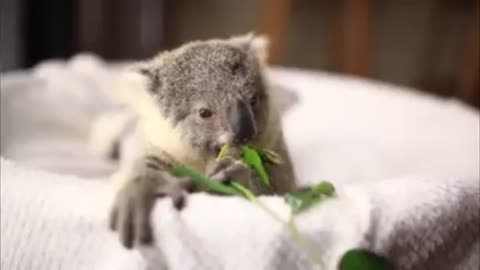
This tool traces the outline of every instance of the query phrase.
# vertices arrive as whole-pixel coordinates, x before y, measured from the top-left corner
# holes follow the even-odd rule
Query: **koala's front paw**
[[[150,216],[156,199],[160,197],[170,197],[176,209],[181,210],[185,204],[186,191],[190,191],[191,188],[190,181],[183,179],[179,179],[172,177],[166,177],[160,174],[146,174],[135,178],[130,181],[118,192],[110,213],[110,229],[119,233],[120,241],[122,245],[129,249],[134,245],[151,244],[153,240],[152,228],[150,222]]]
[[[224,158],[219,161],[215,161],[208,165],[207,170],[207,175],[212,179],[220,182],[224,182],[232,180],[238,181],[242,183],[249,183],[251,178],[251,171],[249,167],[245,165],[242,161],[236,159],[230,158]]]

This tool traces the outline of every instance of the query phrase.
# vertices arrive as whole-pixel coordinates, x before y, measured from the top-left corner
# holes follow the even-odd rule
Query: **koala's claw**
[[[119,233],[120,241],[125,248],[130,249],[135,245],[150,245],[153,241],[153,231],[150,222],[150,215],[153,209],[156,199],[160,197],[170,197],[175,208],[179,210],[183,209],[186,203],[186,192],[190,187],[190,181],[183,179],[168,179],[170,181],[165,181],[166,179],[158,179],[153,176],[146,175],[135,179],[129,182],[117,195],[110,213],[109,224],[110,229]]]
[[[207,175],[212,179],[220,182],[224,182],[229,181],[233,179],[243,181],[250,178],[250,170],[242,161],[230,158],[226,158],[219,161],[217,161],[209,165],[207,169]]]

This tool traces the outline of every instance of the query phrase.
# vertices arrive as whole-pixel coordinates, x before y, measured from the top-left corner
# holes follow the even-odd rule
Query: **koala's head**
[[[147,77],[149,83],[147,88],[163,116],[170,120],[174,127],[181,131],[182,140],[196,149],[216,153],[223,144],[241,144],[251,142],[260,133],[267,120],[270,106],[269,97],[263,77],[262,65],[266,55],[267,40],[263,37],[248,34],[227,39],[220,39],[192,42],[174,50],[162,53],[151,61],[142,64],[138,67],[138,71]]]

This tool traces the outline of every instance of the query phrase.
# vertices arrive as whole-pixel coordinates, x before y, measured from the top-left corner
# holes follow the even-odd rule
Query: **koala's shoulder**
[[[120,73],[111,81],[111,87],[109,87],[109,93],[113,99],[120,103],[128,106],[136,111],[140,108],[151,102],[151,96],[147,90],[150,84],[149,79],[134,70],[127,69],[120,71]]]

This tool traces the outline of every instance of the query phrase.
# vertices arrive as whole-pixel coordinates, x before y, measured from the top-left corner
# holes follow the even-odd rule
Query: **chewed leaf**
[[[333,185],[328,182],[321,182],[313,186],[308,187],[292,192],[290,192],[284,195],[285,202],[292,208],[292,213],[296,214],[300,213],[308,209],[315,204],[328,197],[332,196],[335,190]]]
[[[324,194],[322,195],[332,196],[335,191],[335,189],[332,183],[325,181],[323,181],[313,186],[313,191],[318,194]]]
[[[236,189],[228,185],[220,183],[220,182],[212,180],[205,176],[201,173],[189,167],[183,166],[177,166],[172,168],[172,173],[177,176],[188,176],[190,179],[192,181],[203,190],[221,193],[229,195],[235,195],[243,197],[243,193],[240,192]]]
[[[393,266],[390,264],[386,258],[379,256],[373,253],[366,250],[356,249],[351,249],[346,252],[342,257],[339,264],[339,270],[392,270]]]
[[[284,163],[280,155],[273,151],[266,149],[254,149],[257,151],[261,158],[265,163],[269,163],[277,165],[280,164]]]
[[[252,148],[247,146],[243,146],[242,149],[243,155],[242,155],[244,162],[255,170],[263,184],[267,186],[270,186],[269,178],[264,166],[262,160],[257,152],[257,151]]]

